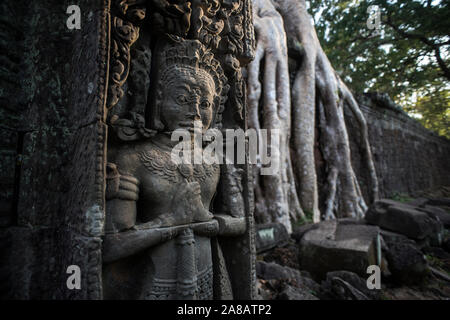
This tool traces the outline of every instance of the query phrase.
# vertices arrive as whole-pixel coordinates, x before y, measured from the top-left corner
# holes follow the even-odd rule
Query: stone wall
[[[385,96],[377,94],[367,94],[358,97],[360,107],[366,118],[373,155],[379,181],[380,197],[389,197],[397,193],[403,193],[413,195],[418,191],[434,189],[450,185],[450,141],[433,133],[425,128],[418,122],[410,117]],[[351,147],[353,165],[362,187],[364,194],[367,200],[367,185],[369,181],[359,142],[360,138],[358,124],[350,110],[346,109],[345,113]]]
[[[75,2],[81,9],[81,30],[69,30],[65,24],[69,16],[65,11],[72,1],[44,0],[35,2],[5,0],[0,2],[1,15],[0,20],[0,46],[2,65],[0,72],[0,158],[0,298],[13,299],[100,298],[101,242],[95,223],[97,218],[102,215],[104,192],[103,174],[105,126],[103,122],[104,96],[106,72],[106,32],[107,2],[102,0],[82,0]],[[69,290],[66,285],[68,265],[79,265],[81,272],[81,290]]]

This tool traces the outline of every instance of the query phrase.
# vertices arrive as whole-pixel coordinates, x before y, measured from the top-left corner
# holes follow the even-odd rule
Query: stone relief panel
[[[245,128],[245,86],[241,70],[253,57],[254,43],[251,8],[251,0],[194,0],[190,1],[166,0],[121,0],[111,2],[111,27],[109,77],[106,120],[109,127],[107,151],[105,233],[103,241],[103,297],[109,299],[210,299],[255,298],[254,244],[253,221],[249,193],[248,165],[192,164],[176,164],[171,159],[171,151],[178,141],[171,141],[171,134],[179,128],[196,134],[195,122],[202,124],[200,135],[212,128],[219,130]]]

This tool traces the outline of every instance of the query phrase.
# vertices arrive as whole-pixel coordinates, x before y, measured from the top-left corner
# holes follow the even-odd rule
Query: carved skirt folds
[[[105,265],[103,271],[104,299],[138,299],[153,300],[168,299],[172,300],[181,299],[191,299],[208,300],[213,299],[213,272],[212,237],[217,231],[217,220],[188,226],[173,239],[165,241],[141,252],[132,256]]]

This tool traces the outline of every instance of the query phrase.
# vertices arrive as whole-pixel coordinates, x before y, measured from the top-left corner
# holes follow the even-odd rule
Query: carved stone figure
[[[221,233],[239,234],[245,232],[245,220],[238,218],[226,217],[222,228],[209,210],[220,176],[219,164],[177,164],[171,160],[171,152],[177,141],[171,141],[171,133],[178,129],[185,129],[193,133],[195,121],[201,121],[203,131],[217,126],[216,118],[223,108],[228,87],[226,78],[219,63],[207,49],[197,40],[185,40],[174,36],[163,40],[157,51],[158,71],[156,75],[156,85],[148,111],[151,128],[151,137],[123,144],[109,153],[107,184],[107,202],[104,253],[104,298],[168,299],[213,299],[213,262],[210,238]],[[229,280],[225,278],[226,292],[231,293]]]
[[[204,134],[208,129],[245,128],[245,86],[240,68],[251,60],[254,49],[251,4],[250,0],[195,0],[189,1],[167,0],[112,1],[111,47],[106,121],[109,125],[107,153],[105,232],[102,251],[102,287],[103,299],[251,299],[255,297],[255,261],[251,189],[247,186],[249,170],[245,166],[187,163],[177,164],[171,160],[171,151],[178,141],[171,141],[172,131],[183,129],[192,134]],[[200,133],[193,124],[202,124]],[[195,142],[193,137],[189,143],[193,146]]]

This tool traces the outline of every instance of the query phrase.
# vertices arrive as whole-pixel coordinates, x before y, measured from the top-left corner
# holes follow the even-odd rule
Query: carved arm
[[[229,215],[225,214],[215,214],[214,217],[218,222],[219,226],[219,235],[224,236],[231,237],[241,235],[245,233],[247,227],[245,217],[233,217]]]
[[[187,228],[187,226],[179,226],[179,227],[148,229],[131,230],[113,234],[107,234],[104,239],[103,250],[103,262],[108,263],[127,257],[160,243],[172,239],[177,236],[179,232]]]

